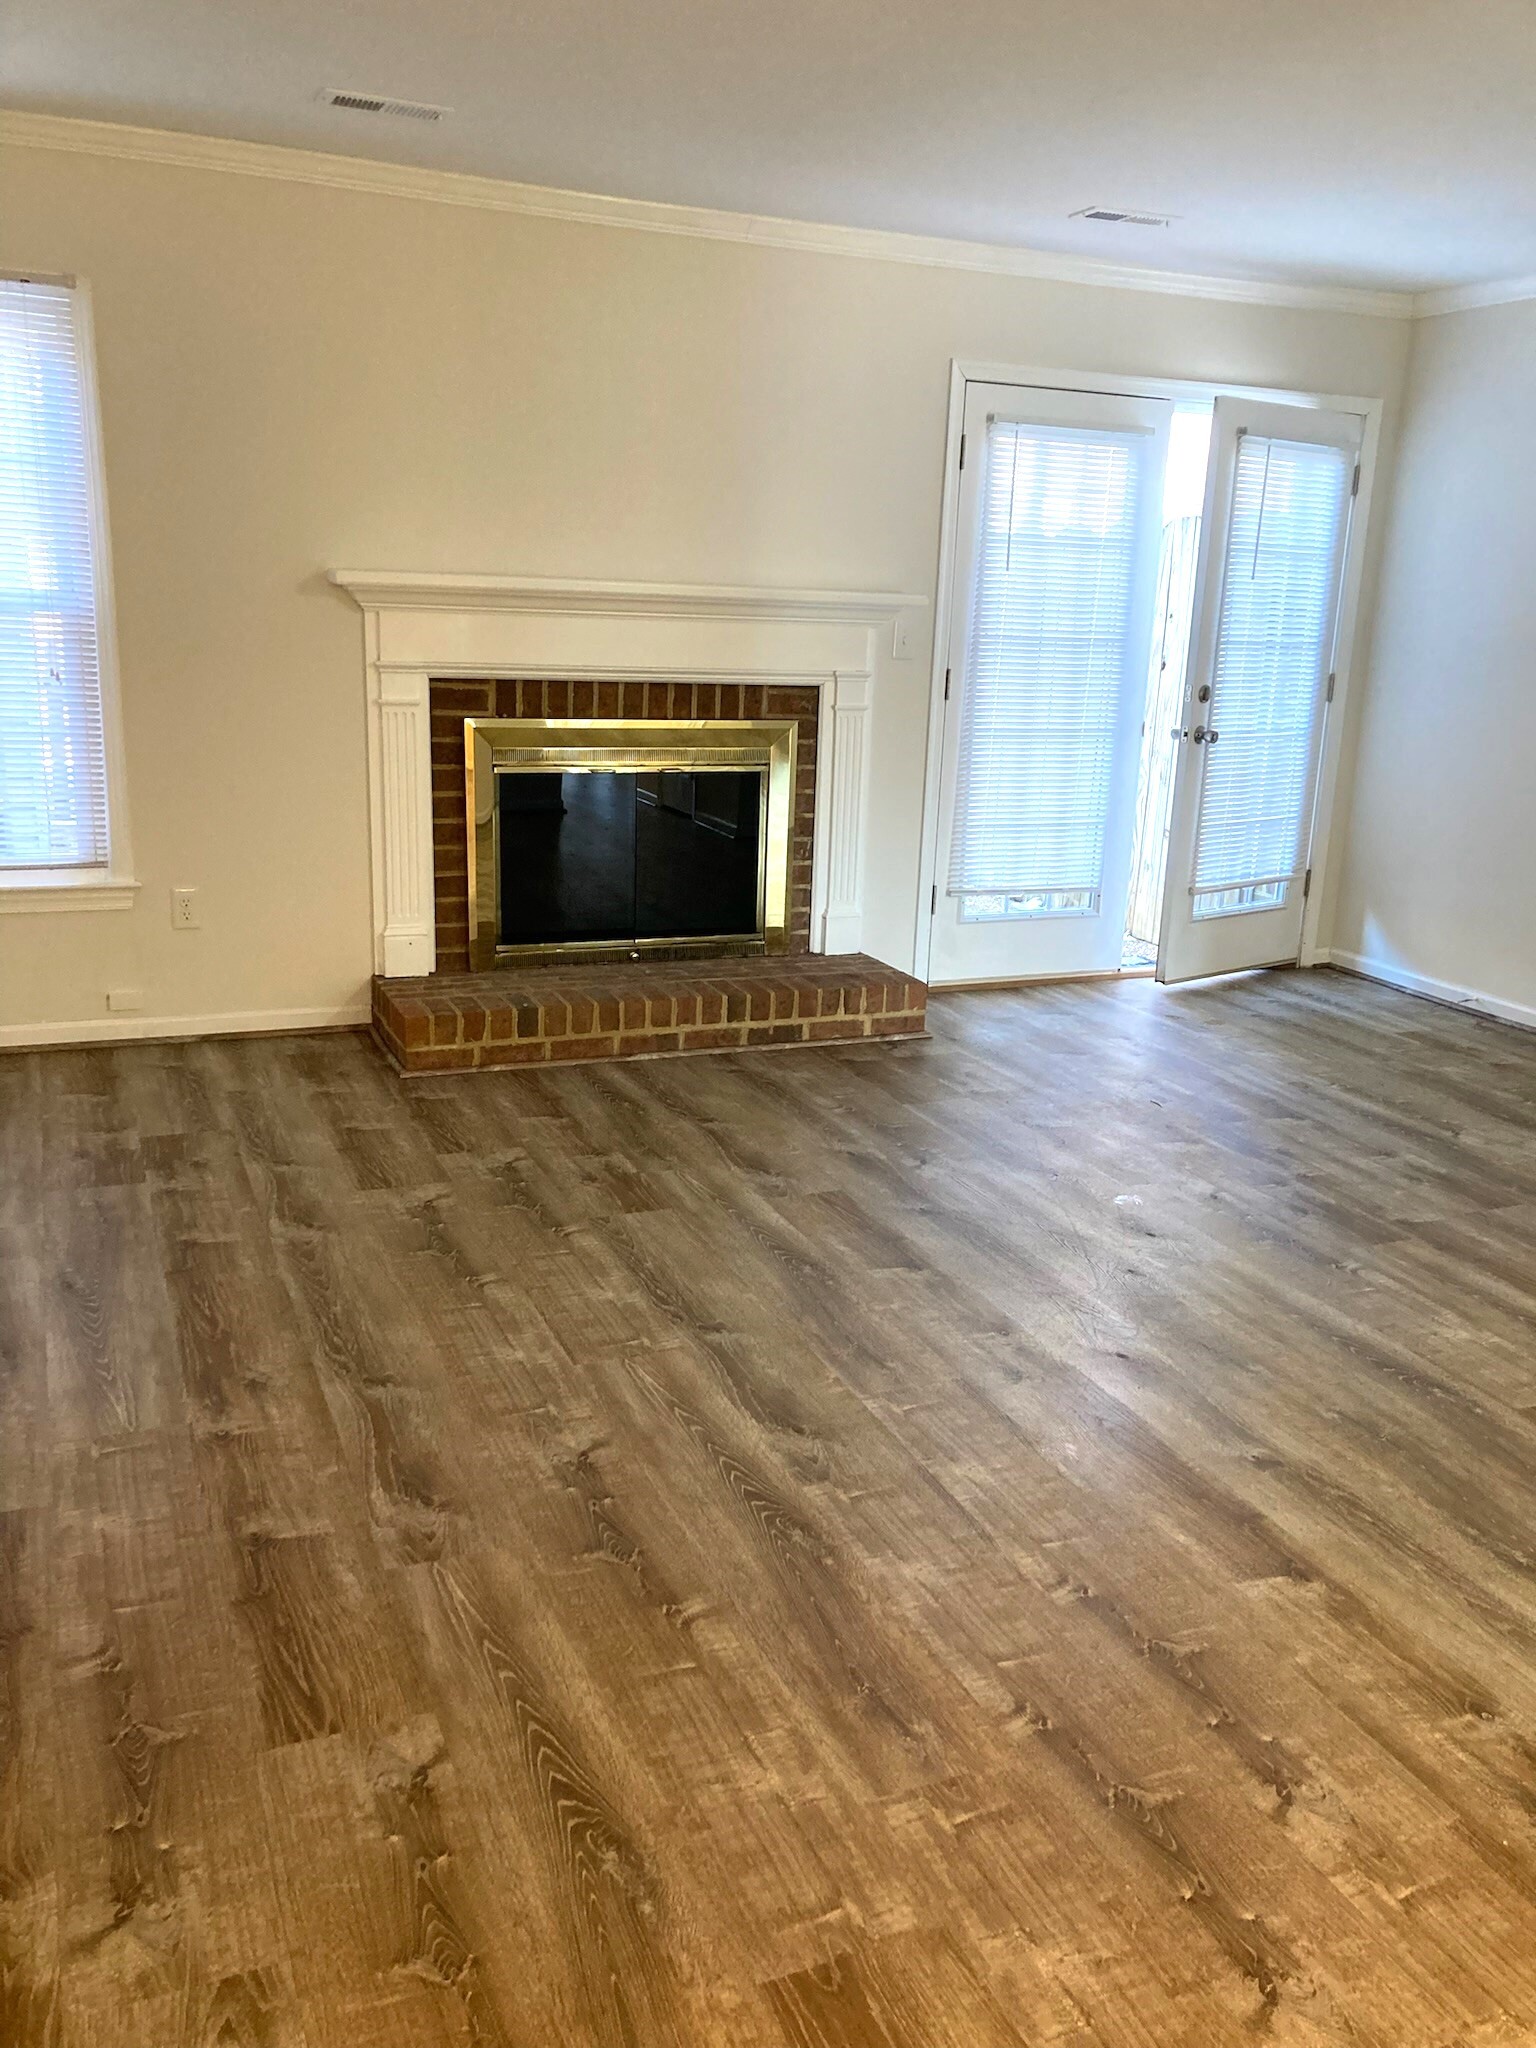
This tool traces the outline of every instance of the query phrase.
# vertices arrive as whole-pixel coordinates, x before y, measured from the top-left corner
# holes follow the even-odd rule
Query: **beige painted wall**
[[[1337,951],[1377,971],[1441,984],[1443,994],[1481,996],[1536,1025],[1536,382],[1536,303],[1529,302],[1420,321],[1415,330],[1396,488],[1386,528],[1374,653],[1358,753],[1349,840],[1334,934]]]
[[[209,171],[13,147],[0,160],[0,265],[79,272],[93,286],[140,905],[132,912],[0,917],[0,1028],[103,1019],[107,988],[141,986],[151,1020],[332,1012],[362,1001],[370,960],[360,618],[321,578],[331,565],[734,583],[933,589],[950,358],[957,357],[1395,396],[1408,340],[1405,323],[1024,280],[540,220]],[[901,963],[913,947],[928,668],[903,663],[877,709],[868,947]],[[167,906],[173,883],[199,888],[203,929],[173,934]]]

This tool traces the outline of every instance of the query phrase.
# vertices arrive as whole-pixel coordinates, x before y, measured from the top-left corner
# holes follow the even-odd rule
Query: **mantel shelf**
[[[364,611],[423,610],[524,612],[548,615],[720,618],[875,624],[928,608],[928,597],[915,593],[642,583],[428,572],[333,569],[328,581],[349,594]]]

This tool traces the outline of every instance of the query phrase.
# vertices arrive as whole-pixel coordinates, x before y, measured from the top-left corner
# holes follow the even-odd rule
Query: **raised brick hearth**
[[[922,983],[865,955],[804,955],[768,960],[644,962],[409,977],[374,979],[373,1024],[378,1039],[403,1073],[416,1074],[779,1045],[864,1041],[923,1035],[927,989]]]

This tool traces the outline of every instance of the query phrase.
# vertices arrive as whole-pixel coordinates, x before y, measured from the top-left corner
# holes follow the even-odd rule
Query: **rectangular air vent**
[[[453,110],[444,107],[355,91],[338,89],[326,89],[322,96],[325,102],[333,106],[353,111],[433,122],[440,120]]]
[[[1094,206],[1078,210],[1069,217],[1110,224],[1126,224],[1147,227],[1167,227],[1174,217],[1146,212],[1115,209]]]

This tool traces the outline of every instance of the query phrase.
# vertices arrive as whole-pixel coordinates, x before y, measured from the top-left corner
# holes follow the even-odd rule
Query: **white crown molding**
[[[929,605],[923,594],[588,581],[584,580],[339,569],[328,572],[330,582],[347,592],[366,611],[482,611],[580,617],[623,615],[639,617],[876,624]]]
[[[1434,317],[1447,314],[1528,301],[1536,299],[1536,274],[1504,280],[1496,280],[1419,292],[1414,299],[1414,314],[1416,318]]]
[[[294,148],[11,110],[0,112],[0,140],[16,145],[211,170],[592,225],[869,259],[1226,302],[1408,319],[1416,312],[1413,294],[1346,286],[1304,284],[1171,272],[1019,247],[801,221],[547,188],[482,176],[386,163]]]

